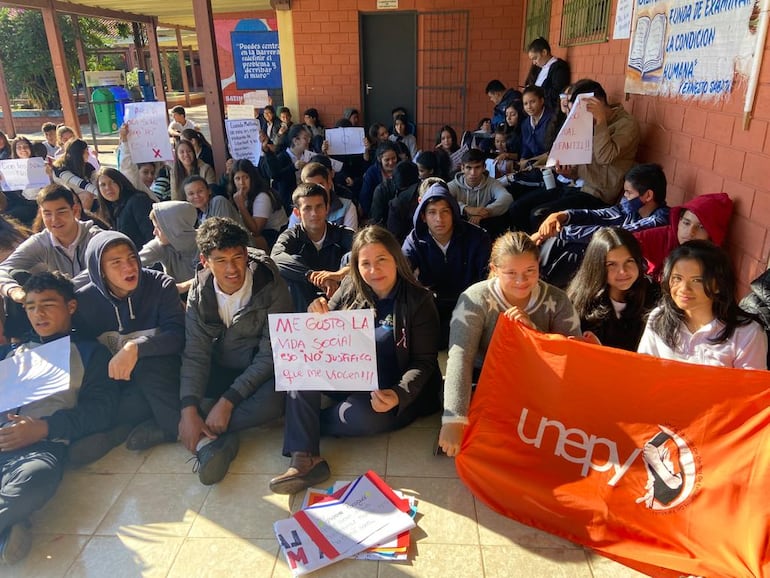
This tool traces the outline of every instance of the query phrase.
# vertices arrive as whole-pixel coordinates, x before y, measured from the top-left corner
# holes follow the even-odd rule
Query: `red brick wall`
[[[770,255],[770,145],[767,126],[770,119],[770,57],[766,47],[753,118],[749,131],[743,131],[742,122],[746,83],[739,84],[723,103],[712,103],[636,95],[630,95],[624,106],[639,120],[643,138],[637,160],[660,163],[664,168],[669,182],[668,195],[670,205],[678,204],[700,194],[723,191],[728,193],[735,203],[727,246],[734,260],[741,296],[748,291],[748,283],[767,268]],[[562,1],[553,0],[549,40],[556,55],[568,60],[571,64],[573,81],[585,77],[593,78],[603,85],[611,101],[624,102],[624,77],[629,44],[629,40],[611,40],[605,43],[565,48],[559,46]],[[610,37],[615,13],[615,1],[610,17]],[[520,66],[527,64],[526,57],[521,57]]]
[[[376,12],[376,0],[293,0],[292,5],[300,109],[316,106],[327,126],[339,118],[346,107],[361,108],[361,94],[359,44],[359,12]],[[399,10],[433,11],[448,10],[468,10],[470,14],[469,58],[466,115],[467,124],[474,127],[478,119],[491,114],[492,105],[484,93],[484,88],[489,80],[497,78],[507,85],[519,85],[529,68],[520,73],[517,55],[522,45],[520,23],[523,16],[523,0],[506,1],[480,0],[471,3],[466,0],[399,0]]]

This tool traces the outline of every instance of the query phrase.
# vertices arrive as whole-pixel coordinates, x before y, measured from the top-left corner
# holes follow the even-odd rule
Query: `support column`
[[[137,62],[136,61],[137,68],[147,71],[144,50],[144,44],[140,24],[136,22],[132,22],[132,29]]]
[[[170,69],[168,53],[168,50],[164,48],[165,49],[161,49],[162,59],[162,63],[164,74],[166,86],[169,91],[173,91],[176,89],[173,85]]]
[[[16,137],[15,125],[13,119],[11,105],[6,83],[2,60],[0,60],[0,107],[2,107],[3,115],[3,123],[4,131],[8,139],[11,139]]]
[[[166,102],[166,97],[162,74],[161,61],[156,31],[157,27],[157,18],[153,18],[151,23],[147,24],[146,28],[151,61],[154,86],[157,100]]]
[[[62,40],[62,34],[56,12],[54,8],[53,0],[48,0],[47,5],[41,8],[42,15],[56,82],[61,102],[65,124],[72,128],[78,138],[82,135],[78,118],[76,105],[72,93],[71,80],[67,69],[65,53]]]
[[[195,52],[191,45],[189,48],[189,56],[193,89],[193,90],[197,90],[201,85],[198,79],[197,68],[195,64]]]
[[[296,67],[296,63],[294,38],[292,12],[289,10],[276,10],[276,15],[280,49],[281,63],[282,85],[284,105],[290,108],[300,119]]]
[[[176,29],[177,51],[177,55],[183,90],[185,94],[185,106],[190,106],[190,89],[185,62],[184,49],[182,45],[181,31],[178,25]]]
[[[192,5],[198,41],[203,88],[207,110],[211,140],[214,157],[216,173],[221,175],[225,173],[226,146],[224,117],[224,111],[221,90],[221,83],[213,25],[213,18],[210,0],[192,0]]]

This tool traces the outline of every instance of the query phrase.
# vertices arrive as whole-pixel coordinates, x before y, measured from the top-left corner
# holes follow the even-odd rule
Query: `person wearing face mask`
[[[587,246],[595,232],[604,227],[621,227],[631,232],[667,225],[669,218],[669,208],[666,204],[667,181],[661,165],[652,163],[636,165],[625,175],[623,196],[618,204],[604,209],[572,209],[553,213],[544,220],[538,231],[531,236],[536,243],[541,244],[541,273],[548,282],[563,288],[580,265]]]

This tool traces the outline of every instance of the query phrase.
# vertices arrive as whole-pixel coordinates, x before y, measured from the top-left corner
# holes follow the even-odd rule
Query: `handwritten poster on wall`
[[[136,103],[127,103],[125,107],[125,121],[129,129],[128,144],[133,162],[138,163],[174,160],[173,151],[169,140],[165,102],[140,102]]]
[[[636,0],[626,74],[625,91],[630,93],[705,99],[721,98],[732,91],[736,62],[750,60],[753,50],[758,14],[754,12],[755,0]]]
[[[378,389],[374,327],[374,315],[371,309],[335,311],[324,314],[309,313],[273,314],[268,315],[274,363],[276,391],[301,390],[371,391]]]
[[[231,36],[232,50],[237,89],[258,89],[275,88],[281,86],[281,63],[278,36],[278,32],[268,31],[261,32],[253,31],[232,31]]]

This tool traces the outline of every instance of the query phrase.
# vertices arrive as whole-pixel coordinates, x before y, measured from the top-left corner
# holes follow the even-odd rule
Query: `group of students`
[[[337,177],[326,155],[301,160],[313,138],[323,135],[294,124],[274,140],[262,131],[264,162],[260,168],[243,159],[228,163],[228,186],[218,192],[194,146],[186,141],[181,117],[175,164],[166,169],[171,200],[153,201],[163,174],[154,167],[132,165],[122,130],[120,170],[100,168],[95,198],[99,207],[93,220],[79,194],[89,190],[55,183],[36,193],[35,202],[42,229],[15,245],[0,265],[0,292],[7,306],[5,329],[11,356],[67,335],[72,337],[70,390],[0,417],[0,560],[13,563],[29,550],[27,519],[55,493],[65,460],[77,465],[93,462],[121,442],[134,451],[178,440],[196,457],[195,469],[203,485],[220,482],[238,451],[238,431],[285,417],[283,454],[290,459],[287,471],[269,482],[274,493],[294,493],[328,479],[331,471],[320,450],[321,436],[369,436],[403,427],[444,407],[439,445],[449,457],[459,453],[472,393],[500,313],[537,330],[680,361],[752,369],[767,369],[767,337],[758,320],[767,321],[770,278],[760,278],[743,310],[737,304],[733,268],[721,245],[732,205],[725,194],[703,195],[669,211],[665,204],[665,176],[657,165],[641,165],[621,173],[625,202],[616,207],[555,210],[535,231],[507,231],[507,186],[486,174],[484,152],[470,146],[459,159],[462,180],[443,178],[407,158],[399,161],[395,144],[388,139],[374,147],[370,180],[372,216]],[[321,315],[336,309],[374,309],[378,389],[370,393],[329,393],[301,391],[276,392],[267,315],[302,310]],[[546,244],[560,237],[579,246],[564,290],[540,278]],[[442,379],[437,352],[448,347],[447,375]],[[656,212],[671,218],[665,225],[655,219]],[[651,228],[633,226],[648,218]]]

